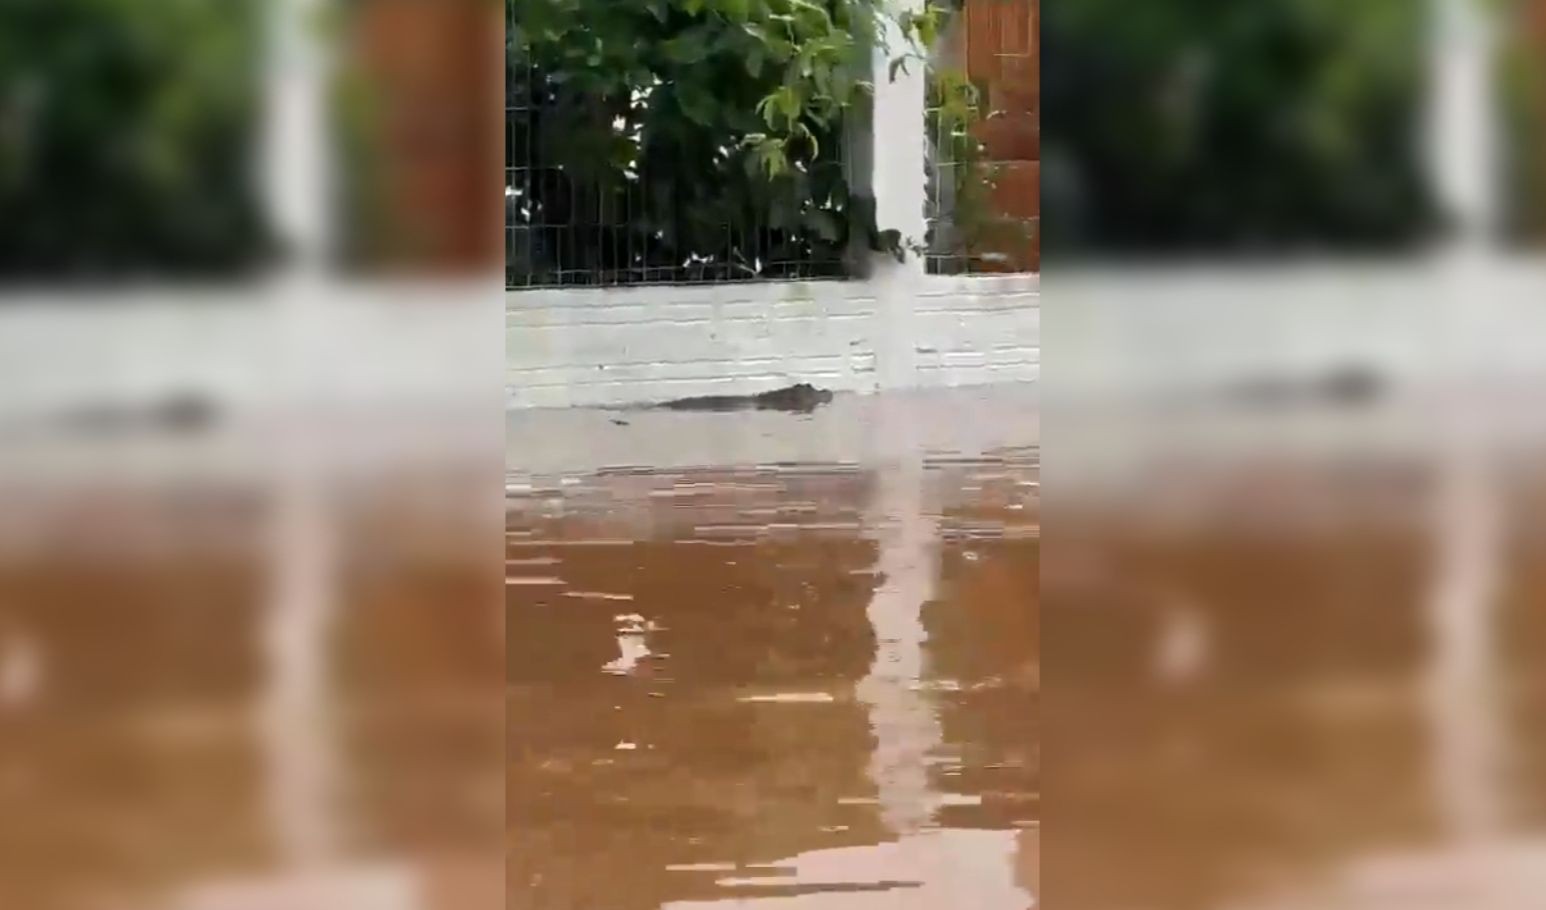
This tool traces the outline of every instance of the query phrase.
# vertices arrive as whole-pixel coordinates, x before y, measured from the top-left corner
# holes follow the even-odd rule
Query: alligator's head
[[[831,390],[819,389],[807,383],[801,383],[786,388],[764,394],[757,397],[757,404],[759,408],[805,413],[809,413],[819,406],[830,402],[834,398]]]
[[[790,388],[790,403],[794,409],[804,412],[809,412],[820,406],[831,402],[834,396],[831,390],[817,388],[807,383],[801,383]]]
[[[834,397],[832,390],[816,388],[807,383],[803,383],[798,386],[803,401],[809,401],[814,406],[830,403]]]

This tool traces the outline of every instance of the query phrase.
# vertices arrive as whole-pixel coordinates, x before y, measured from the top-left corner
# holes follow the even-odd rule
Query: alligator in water
[[[654,409],[685,411],[718,411],[769,410],[808,414],[833,400],[833,391],[814,387],[806,382],[784,388],[754,395],[725,395],[684,398],[649,406]]]

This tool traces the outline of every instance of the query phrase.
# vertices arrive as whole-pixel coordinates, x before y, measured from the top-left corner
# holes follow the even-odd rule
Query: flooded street
[[[580,908],[930,908],[962,906],[1024,910],[1034,905],[1040,794],[1036,727],[1037,673],[1038,473],[1034,447],[1002,446],[978,453],[932,451],[871,405],[856,415],[869,451],[849,460],[811,418],[765,417],[787,444],[835,445],[827,460],[597,470],[546,478],[513,474],[507,495],[506,590],[509,635],[509,907],[533,910]],[[691,432],[693,423],[745,420],[749,415],[672,415],[664,419]]]
[[[313,430],[298,447],[271,426],[191,438],[38,439],[4,449],[0,553],[0,907],[22,910],[477,910],[502,906],[502,622],[497,564],[498,510],[485,503],[498,463],[461,442],[427,453],[353,426],[350,446]]]
[[[384,455],[385,442],[275,454],[237,438],[225,449],[155,454],[132,447],[72,461],[58,448],[7,452],[0,559],[0,908],[79,910],[846,910],[968,907],[989,910],[1514,910],[1538,906],[1546,875],[1543,592],[1539,420],[1441,420],[1425,406],[1391,412],[1238,414],[1044,415],[1016,393],[840,399],[810,415],[535,412],[510,417],[503,470],[476,447]]]
[[[1542,491],[1540,423],[1516,399],[1493,397],[1393,402],[1389,408],[1149,415],[1125,421],[1123,454],[1100,463],[1051,460],[1047,550],[1042,583],[1047,838],[1042,843],[1048,905],[1093,910],[1148,907],[1181,910],[1501,910],[1539,906],[1546,879],[1546,815],[1542,815],[1543,695],[1539,503]],[[1077,440],[1109,451],[1111,439],[1048,418]]]

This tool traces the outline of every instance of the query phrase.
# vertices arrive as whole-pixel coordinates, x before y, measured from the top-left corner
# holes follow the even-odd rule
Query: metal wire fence
[[[809,186],[842,182],[844,164],[837,153],[781,183],[758,188],[743,167],[739,136],[728,135],[700,161],[685,160],[666,148],[653,148],[645,127],[654,93],[671,90],[657,81],[640,84],[624,102],[573,98],[537,69],[514,61],[507,69],[505,214],[506,232],[506,284],[509,289],[762,281],[843,278],[847,275],[847,256],[813,217]],[[589,171],[574,164],[575,118],[611,117],[599,132],[635,150],[621,166]]]
[[[967,0],[936,50],[927,103],[928,143],[927,269],[933,274],[949,274],[1033,271],[1039,263],[1039,90],[1036,0]],[[975,110],[963,116],[959,104],[968,90]]]
[[[629,73],[625,89],[611,88],[607,97],[588,96],[571,81],[517,57],[507,61],[505,213],[506,284],[511,289],[558,287],[805,280],[848,277],[858,244],[851,239],[849,182],[841,127],[819,138],[823,155],[801,163],[778,181],[762,180],[748,163],[742,124],[703,129],[703,123],[667,122],[675,109],[686,110],[668,74]],[[1038,86],[1034,0],[967,0],[941,44],[930,88],[926,259],[931,273],[1027,271],[1036,268],[1039,206]],[[968,124],[945,114],[945,73],[957,73],[977,88],[980,109]],[[899,137],[914,142],[914,130],[900,130]],[[748,113],[758,98],[743,99]]]

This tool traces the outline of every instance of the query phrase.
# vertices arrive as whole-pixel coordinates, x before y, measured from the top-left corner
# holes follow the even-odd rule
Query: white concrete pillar
[[[1495,73],[1498,45],[1498,15],[1491,0],[1430,0],[1430,91],[1426,148],[1430,182],[1442,212],[1453,221],[1456,232],[1438,258],[1439,274],[1430,288],[1439,301],[1435,358],[1450,383],[1467,383],[1498,368],[1492,353],[1507,345],[1507,310],[1496,287],[1501,261],[1497,245],[1501,223],[1500,145],[1502,130]]]
[[[914,61],[891,78],[891,61],[898,55],[910,49],[898,25],[890,20],[887,29],[887,47],[877,52],[874,62],[874,95],[872,134],[872,182],[877,201],[877,216],[882,229],[895,228],[902,232],[904,240],[922,241],[925,230],[926,178],[926,125],[925,121],[926,73],[921,63]],[[922,6],[921,0],[904,0],[896,5],[897,11],[915,10]],[[922,273],[922,261],[911,257],[906,268]]]
[[[917,294],[927,266],[922,256],[911,251],[922,246],[926,230],[927,177],[925,104],[927,75],[920,61],[912,61],[892,78],[891,63],[896,56],[912,49],[894,20],[888,23],[885,45],[877,50],[873,60],[874,101],[864,151],[870,165],[870,185],[876,199],[876,216],[880,230],[899,230],[907,253],[904,263],[883,255],[876,258],[872,277],[880,307],[880,324],[876,333],[878,385],[882,388],[909,388],[918,384],[918,364],[916,320]],[[892,10],[898,13],[921,8],[921,0],[900,0]]]
[[[316,271],[325,263],[332,244],[332,185],[330,180],[327,109],[328,87],[328,63],[321,14],[325,0],[272,0],[267,38],[266,120],[264,126],[263,183],[272,225],[290,255],[286,262],[290,270]]]
[[[1488,243],[1498,225],[1497,185],[1499,133],[1494,73],[1497,30],[1494,13],[1486,0],[1432,0],[1430,29],[1431,53],[1431,92],[1429,117],[1428,162],[1434,187],[1446,212],[1457,220],[1464,244]]]

